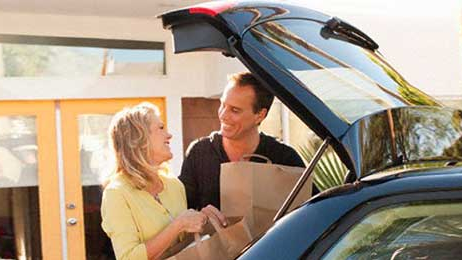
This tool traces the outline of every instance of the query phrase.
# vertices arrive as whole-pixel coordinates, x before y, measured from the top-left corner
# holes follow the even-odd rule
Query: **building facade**
[[[110,246],[100,227],[99,208],[102,178],[110,165],[106,132],[112,114],[126,106],[149,100],[159,107],[170,133],[174,136],[171,142],[174,157],[169,166],[174,175],[179,172],[185,148],[192,139],[218,127],[215,112],[227,75],[245,69],[237,60],[224,57],[217,53],[173,54],[170,32],[163,30],[161,23],[155,16],[165,10],[193,3],[195,1],[100,1],[45,1],[39,5],[31,1],[17,1],[23,4],[0,0],[0,126],[0,258],[88,259],[110,257]],[[342,18],[361,28],[381,45],[381,51],[412,84],[448,104],[462,109],[461,36],[460,2],[451,0],[436,9],[414,0],[401,7],[397,1],[384,1],[372,4],[365,0],[347,1],[309,1],[312,5]],[[298,148],[304,145],[309,130],[277,100],[261,129]]]

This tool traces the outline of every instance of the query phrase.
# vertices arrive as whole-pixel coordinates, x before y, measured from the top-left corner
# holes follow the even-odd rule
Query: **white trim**
[[[172,173],[177,176],[180,174],[181,167],[183,159],[183,152],[182,121],[182,113],[181,96],[177,95],[166,96],[166,110],[168,131],[173,135],[170,144],[173,156],[173,158],[170,162],[170,168]]]
[[[281,107],[281,118],[282,130],[283,142],[286,144],[290,144],[290,111],[282,102],[280,103]]]
[[[62,124],[61,118],[61,114],[60,105],[56,100],[55,105],[55,119],[56,135],[58,167],[59,194],[60,198],[60,217],[62,244],[62,252],[63,260],[68,260],[67,243],[67,228],[66,223],[65,200],[65,195],[64,174],[63,152],[61,124]]]
[[[182,78],[173,78],[165,75],[156,77],[152,76],[142,77],[114,76],[103,78],[99,77],[79,78],[51,78],[0,78],[0,100],[52,100],[75,99],[125,98],[152,97],[154,92],[156,96],[180,95],[203,96],[203,89],[200,88],[202,81],[196,80],[186,75]],[[189,84],[179,84],[179,82],[194,82]]]
[[[115,17],[106,17],[96,16],[48,14],[5,12],[0,11],[0,24],[9,24],[0,28],[0,33],[7,34],[14,34],[46,36],[80,37],[114,39],[141,40],[155,40],[168,39],[170,36],[170,32],[162,29],[162,23],[161,19],[156,19],[154,13],[152,18],[146,19]]]

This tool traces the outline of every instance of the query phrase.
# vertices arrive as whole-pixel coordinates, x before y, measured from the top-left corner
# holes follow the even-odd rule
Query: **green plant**
[[[342,185],[344,181],[344,179],[347,169],[340,159],[330,146],[323,155],[317,164],[314,170],[314,182],[317,188],[321,191],[337,186]],[[310,141],[305,145],[299,146],[298,149],[299,152],[306,164],[310,162],[314,155],[316,148],[320,145],[316,145],[317,141]]]

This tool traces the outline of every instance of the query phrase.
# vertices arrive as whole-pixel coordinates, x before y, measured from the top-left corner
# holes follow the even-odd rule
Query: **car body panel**
[[[157,17],[162,18],[163,22],[164,28],[169,29],[180,24],[193,22],[199,20],[208,19],[215,26],[224,26],[219,28],[228,36],[232,34],[240,36],[244,33],[249,26],[271,19],[293,17],[309,17],[314,20],[322,22],[326,22],[331,17],[316,11],[304,8],[302,10],[299,5],[283,4],[273,1],[214,1],[166,12]],[[203,12],[198,11],[192,12],[189,10],[201,8]],[[213,10],[213,15],[206,10]]]
[[[415,194],[421,194],[428,199],[437,199],[432,194],[439,192],[458,192],[458,198],[462,200],[462,167],[444,169],[429,170],[411,175],[400,175],[386,180],[382,179],[374,182],[358,182],[322,193],[297,209],[286,215],[267,231],[265,235],[257,241],[237,259],[298,259],[303,255],[308,255],[315,245],[327,237],[331,231],[335,229],[339,221],[343,219],[350,213],[358,210],[365,205],[374,204],[376,200],[387,197],[400,196],[411,196]],[[307,248],[311,250],[306,252]]]

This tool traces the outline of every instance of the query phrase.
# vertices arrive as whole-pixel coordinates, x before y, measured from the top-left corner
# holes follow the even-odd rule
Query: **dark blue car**
[[[302,181],[308,177],[327,146],[331,146],[348,169],[345,184],[321,193],[296,209],[286,214],[287,209],[299,189],[297,185],[276,217],[274,225],[244,249],[238,259],[454,259],[462,257],[462,111],[444,107],[431,97],[409,84],[378,52],[378,44],[358,29],[342,20],[299,6],[282,3],[261,1],[216,1],[166,13],[161,16],[165,28],[173,31],[175,53],[198,51],[216,51],[238,59],[272,92],[324,141],[305,172]]]

